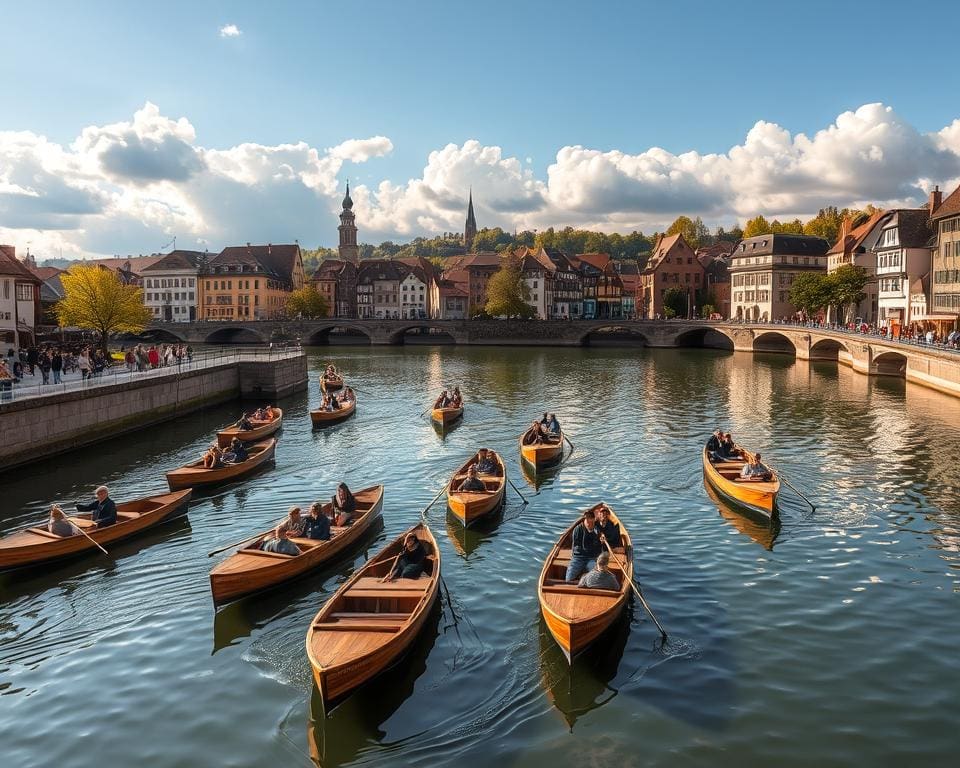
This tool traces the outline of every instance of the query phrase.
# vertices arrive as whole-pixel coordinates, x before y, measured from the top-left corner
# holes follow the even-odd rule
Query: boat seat
[[[296,537],[290,537],[287,539],[294,543],[302,549],[307,548],[307,549],[312,548],[324,543],[324,540],[317,540],[308,538]]]
[[[140,514],[136,512],[118,511],[117,514],[118,520],[133,520],[139,518]]]
[[[359,612],[337,612],[329,614],[328,619],[355,619],[359,618],[371,620],[380,620],[403,621],[409,618],[410,614],[402,613],[381,613]]]
[[[314,623],[311,627],[315,630],[324,631],[369,632],[383,632],[396,633],[405,625],[400,622],[375,622],[359,620],[344,620],[329,623],[325,622]]]
[[[249,549],[245,548],[240,550],[241,553],[257,556],[270,557],[270,558],[289,559],[296,557],[296,555],[274,552],[269,552],[258,549]]]
[[[616,597],[621,594],[619,590],[611,590],[592,588],[581,588],[574,584],[564,583],[558,584],[544,584],[540,589],[545,593],[588,595]]]
[[[36,527],[32,527],[28,529],[30,532],[50,539],[59,540],[63,538],[66,538],[48,531],[47,529]]]

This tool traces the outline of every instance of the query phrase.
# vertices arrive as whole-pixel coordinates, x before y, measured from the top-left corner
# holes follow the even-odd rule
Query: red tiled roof
[[[155,254],[148,256],[119,256],[101,259],[87,259],[80,262],[86,265],[96,265],[105,267],[114,270],[123,270],[138,274],[164,258],[166,254]],[[126,265],[129,261],[129,267]]]
[[[438,286],[439,294],[444,297],[457,297],[468,298],[468,292],[452,281],[447,279],[442,279],[438,281]]]
[[[43,282],[34,274],[21,262],[15,256],[15,251],[13,246],[2,246],[0,249],[0,274],[10,275],[31,281],[38,284]]]
[[[862,242],[882,219],[890,215],[889,211],[877,211],[859,225],[848,232],[845,238],[842,233],[827,254],[837,254],[848,253],[853,251],[860,246]]]
[[[932,215],[930,218],[935,221],[950,216],[960,215],[960,186],[958,186],[941,204]]]
[[[261,245],[234,246],[225,248],[210,262],[212,267],[218,264],[259,264],[267,271],[292,284],[294,272],[297,261],[300,257],[300,249],[298,244],[269,244]]]

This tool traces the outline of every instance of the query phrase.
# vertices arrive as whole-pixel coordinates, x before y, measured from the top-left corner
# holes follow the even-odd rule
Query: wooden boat
[[[263,532],[260,536],[219,563],[209,573],[214,605],[221,605],[244,596],[280,585],[319,567],[342,554],[361,538],[381,516],[384,486],[377,485],[355,492],[357,510],[350,525],[344,527],[332,526],[332,537],[326,541],[298,538],[290,539],[302,550],[298,556],[264,551],[258,549],[263,540],[272,534],[273,528]],[[324,513],[328,513],[331,506],[330,502],[324,506]]]
[[[464,411],[463,405],[458,407],[434,408],[431,413],[431,418],[434,423],[441,427],[447,427],[462,418]]]
[[[778,515],[771,518],[762,518],[754,514],[747,514],[724,501],[710,483],[704,477],[704,489],[708,496],[715,504],[721,517],[741,533],[747,536],[768,550],[772,550],[781,529],[781,524]]]
[[[282,425],[283,412],[281,408],[271,407],[273,419],[267,421],[263,420],[249,419],[255,428],[248,430],[240,430],[235,425],[217,432],[218,444],[221,448],[229,447],[233,438],[237,438],[244,442],[254,442],[270,436],[279,430]]]
[[[327,713],[355,689],[392,665],[407,651],[421,630],[438,596],[441,566],[440,553],[433,536],[426,524],[420,523],[396,539],[370,560],[336,591],[316,615],[306,636],[306,650],[323,703]],[[403,546],[403,538],[410,532],[415,533],[427,550],[425,572],[417,579],[401,579],[385,583],[380,581],[391,569]]]
[[[613,549],[614,555],[610,561],[610,569],[620,584],[619,591],[579,588],[576,583],[565,581],[565,574],[572,555],[572,537],[574,529],[581,521],[582,517],[567,529],[555,545],[546,559],[539,579],[538,594],[541,611],[549,631],[570,661],[586,648],[617,620],[626,605],[631,593],[631,583],[633,576],[633,559],[631,539],[628,532],[610,508],[602,503],[591,508],[607,507],[611,521],[620,524],[621,546]]]
[[[500,455],[493,451],[488,451],[497,465],[497,471],[493,474],[480,474],[479,478],[483,481],[487,490],[483,492],[462,492],[452,490],[466,478],[468,468],[477,462],[477,454],[473,455],[453,476],[447,486],[447,504],[454,516],[465,526],[469,526],[477,520],[497,510],[504,502],[506,485],[506,468]]]
[[[159,524],[186,514],[192,490],[186,490],[142,498],[117,504],[118,521],[114,525],[98,529],[87,514],[72,514],[69,519],[88,534],[90,538],[82,534],[63,537],[48,532],[45,523],[0,538],[0,570],[31,566],[98,550],[91,539],[102,545],[136,535]]]
[[[559,442],[542,443],[536,444],[526,442],[530,430],[528,429],[519,438],[520,453],[522,460],[536,469],[553,465],[559,462],[563,458],[564,444],[564,438],[562,430],[559,434]]]
[[[342,388],[344,384],[343,376],[339,374],[335,374],[331,376],[326,374],[321,374],[320,379],[320,385],[322,390],[330,392],[338,390]]]
[[[717,492],[721,498],[747,511],[761,516],[766,519],[770,519],[777,515],[777,500],[781,482],[774,471],[771,481],[741,479],[740,474],[746,459],[713,462],[705,445],[702,454],[703,471],[706,480]],[[753,458],[749,451],[741,449],[747,459]]]
[[[319,409],[310,411],[311,419],[314,427],[327,427],[341,422],[352,416],[356,409],[356,398],[353,401],[335,411],[327,411]]]
[[[166,473],[168,484],[171,490],[208,486],[239,479],[251,473],[273,459],[277,442],[276,438],[268,438],[248,446],[249,457],[245,461],[210,469],[204,467],[202,459]]]

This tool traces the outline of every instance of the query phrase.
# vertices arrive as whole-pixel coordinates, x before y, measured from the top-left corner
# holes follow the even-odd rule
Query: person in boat
[[[561,431],[560,425],[554,413],[550,413],[548,422],[545,426],[548,433],[553,437],[558,439]]]
[[[236,427],[241,431],[249,431],[255,428],[253,424],[248,415],[249,414],[244,413],[241,417],[236,423]]]
[[[725,433],[721,447],[721,458],[728,460],[738,460],[743,458],[741,449],[737,448],[736,444],[733,439],[730,433]]]
[[[485,484],[478,476],[477,465],[473,464],[467,469],[467,477],[461,483],[458,489],[461,492],[484,492],[487,490]]]
[[[578,583],[578,587],[583,588],[619,591],[620,586],[615,576],[609,569],[610,556],[608,552],[601,552],[597,558],[595,568],[589,571],[581,577]]]
[[[202,457],[203,465],[204,469],[215,469],[223,466],[223,454],[217,445],[211,445]]]
[[[242,462],[249,458],[249,454],[243,442],[236,437],[233,437],[229,449],[223,454],[222,459],[224,463],[229,463],[234,464]]]
[[[323,505],[319,502],[315,502],[309,506],[308,515],[304,520],[303,537],[316,540],[329,540],[331,537],[331,527],[330,520],[323,510]]]
[[[54,504],[51,509],[50,516],[47,526],[48,532],[62,537],[66,537],[80,534],[81,532],[79,528],[66,518],[66,515],[58,505]]]
[[[493,453],[488,451],[485,447],[478,450],[477,460],[475,464],[478,474],[496,474],[498,467],[493,457]]]
[[[715,461],[720,460],[723,440],[723,433],[718,427],[707,441],[706,448],[711,459]]]
[[[106,486],[100,485],[95,492],[95,500],[88,503],[75,502],[75,506],[78,511],[87,512],[91,512],[91,520],[100,528],[106,527],[117,523],[117,512],[116,505],[113,500],[109,498],[109,491]]]
[[[594,568],[597,557],[602,553],[602,544],[600,538],[600,532],[596,524],[595,510],[591,509],[585,512],[582,520],[574,529],[572,536],[572,546],[571,559],[566,571],[565,580],[569,582],[575,581],[584,573]]]
[[[300,508],[296,506],[291,506],[288,512],[288,517],[274,529],[273,535],[262,542],[260,549],[264,551],[292,555],[298,555],[300,551],[299,547],[293,542],[288,539],[302,536],[305,527]]]
[[[448,392],[445,388],[435,402],[434,407],[436,409],[440,409],[449,407],[451,402]]]
[[[338,410],[342,407],[339,401],[335,396],[327,395],[326,398],[326,403],[325,410],[329,412],[333,412]]]
[[[761,454],[757,453],[754,457],[753,461],[747,461],[742,468],[741,473],[741,479],[756,481],[768,481],[772,479],[772,471],[764,465],[761,460]]]
[[[351,387],[346,387],[340,395],[339,399],[342,404],[348,404],[355,401],[355,396],[354,392]]]
[[[340,483],[331,501],[335,524],[339,526],[346,526],[351,522],[356,512],[356,500],[346,483]]]
[[[600,506],[596,511],[596,524],[602,539],[612,548],[621,546],[621,535],[619,525],[613,522],[610,516],[610,512],[608,508],[604,506]]]
[[[524,435],[524,444],[529,445],[533,445],[542,444],[544,441],[544,436],[542,430],[542,426],[540,421],[534,421],[531,426]]]
[[[389,573],[382,578],[380,582],[390,582],[398,578],[411,579],[417,579],[424,571],[424,562],[427,555],[426,550],[416,534],[411,532],[405,536],[402,550]]]
[[[454,408],[460,408],[463,402],[459,387],[454,387],[450,405]]]

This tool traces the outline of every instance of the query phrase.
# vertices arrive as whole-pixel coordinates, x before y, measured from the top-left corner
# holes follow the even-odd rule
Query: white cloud
[[[237,25],[231,23],[223,26],[219,29],[219,36],[222,38],[231,38],[240,36],[242,32]]]

